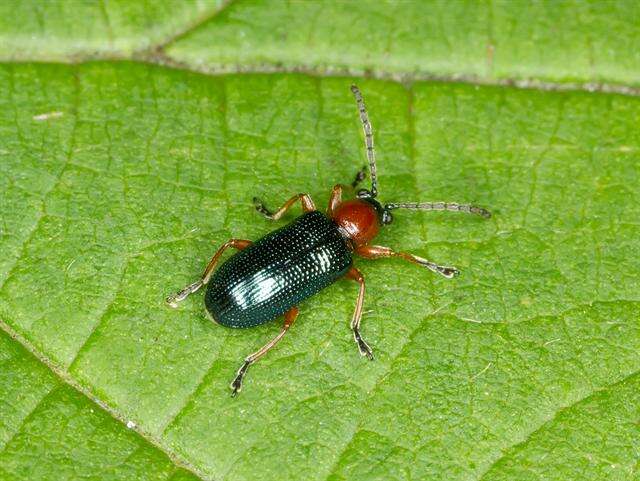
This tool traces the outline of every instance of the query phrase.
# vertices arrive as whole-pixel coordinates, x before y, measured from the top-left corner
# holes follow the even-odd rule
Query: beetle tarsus
[[[366,356],[369,360],[373,360],[374,358],[372,350],[368,344],[363,340],[358,329],[357,328],[353,330],[355,340],[358,346],[361,355]]]
[[[230,386],[232,390],[231,396],[234,397],[241,391],[242,387],[242,382],[247,370],[251,363],[249,360],[245,360],[243,364],[237,372],[236,376],[232,382]]]
[[[443,276],[450,279],[459,275],[460,275],[460,271],[457,268],[453,267],[445,267],[439,266],[443,268],[440,272]]]
[[[166,301],[168,305],[174,308],[178,308],[178,303],[182,301],[191,294],[195,292],[201,288],[203,284],[202,280],[198,280],[179,291],[166,297]]]
[[[303,193],[298,193],[290,198],[275,212],[270,211],[259,198],[255,197],[252,200],[257,211],[270,220],[277,220],[281,218],[295,203],[299,201],[302,207],[303,213],[305,213],[316,210],[313,202],[307,194]]]
[[[413,256],[413,257],[417,263],[427,268],[433,272],[437,273],[448,279],[452,279],[460,274],[460,272],[457,268],[450,266],[442,266],[417,256]]]
[[[444,266],[434,265],[433,268],[428,266],[431,270],[440,274],[447,279],[451,279],[461,274],[457,268]]]
[[[356,188],[365,178],[366,180],[367,172],[367,165],[363,166],[361,170],[358,171],[355,177],[353,182],[351,184],[352,188]]]
[[[254,197],[253,199],[253,203],[256,210],[265,217],[271,220],[274,220],[274,213],[270,211],[258,197]]]

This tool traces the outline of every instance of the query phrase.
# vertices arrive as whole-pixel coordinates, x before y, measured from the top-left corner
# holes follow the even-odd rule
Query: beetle
[[[300,303],[341,278],[346,278],[359,283],[359,291],[350,326],[360,354],[373,360],[372,350],[359,333],[365,293],[365,281],[363,275],[353,264],[354,254],[367,259],[397,257],[426,268],[449,279],[460,273],[455,267],[442,266],[418,256],[371,244],[381,227],[393,223],[392,211],[398,209],[465,212],[488,218],[492,215],[488,210],[473,205],[443,202],[412,202],[380,204],[377,199],[378,187],[372,127],[358,86],[352,85],[351,90],[355,98],[363,130],[371,184],[370,189],[359,189],[354,199],[342,200],[342,192],[347,187],[339,183],[333,187],[326,213],[317,210],[309,195],[302,193],[292,196],[275,212],[271,211],[257,198],[252,199],[256,210],[265,217],[274,221],[280,219],[291,207],[300,202],[303,214],[288,224],[255,241],[233,238],[223,244],[212,257],[200,279],[168,297],[166,301],[172,307],[207,284],[205,299],[206,311],[213,321],[230,328],[247,328],[269,322],[284,314],[284,323],[279,334],[258,350],[246,357],[230,386],[234,397],[241,390],[243,379],[249,367],[263,356],[279,342],[298,317]],[[238,250],[215,270],[223,253],[231,247]],[[366,165],[356,176],[350,187],[355,188],[366,176]]]

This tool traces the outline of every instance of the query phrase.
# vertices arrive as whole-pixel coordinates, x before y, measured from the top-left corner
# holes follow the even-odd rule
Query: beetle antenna
[[[362,123],[365,136],[365,142],[367,158],[369,163],[371,182],[371,189],[370,191],[371,197],[376,197],[378,192],[377,189],[377,177],[375,155],[373,139],[373,131],[360,90],[355,84],[351,84],[351,90],[355,97],[359,113],[360,119]]]
[[[432,211],[448,211],[461,212],[479,215],[485,218],[490,218],[491,214],[488,210],[474,205],[442,202],[433,202],[415,203],[389,203],[384,206],[384,210],[404,209],[408,209]]]

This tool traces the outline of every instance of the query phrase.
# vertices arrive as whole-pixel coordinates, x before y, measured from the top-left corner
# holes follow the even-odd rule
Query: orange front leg
[[[421,266],[425,267],[432,271],[437,273],[449,279],[454,277],[459,274],[459,270],[454,267],[441,266],[428,260],[412,254],[394,251],[390,248],[381,246],[365,245],[356,248],[355,253],[367,259],[376,259],[390,257],[399,257]]]
[[[327,216],[331,218],[333,217],[333,212],[342,201],[342,192],[344,187],[342,184],[338,184],[333,187],[329,201],[327,212]]]
[[[331,194],[327,211],[327,216],[332,217],[333,212],[342,201],[342,193],[343,189],[348,188],[356,189],[360,182],[366,178],[366,164],[362,169],[358,171],[350,187],[339,184],[334,186]]]

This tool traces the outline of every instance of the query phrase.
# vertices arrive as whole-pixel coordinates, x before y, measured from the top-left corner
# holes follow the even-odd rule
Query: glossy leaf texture
[[[568,89],[560,82],[556,91],[421,80],[419,73],[474,75],[483,80],[532,77],[546,81],[609,82],[633,88],[639,75],[633,3],[494,4],[426,3],[403,8],[384,4],[315,4],[317,12],[296,3],[274,7],[256,2],[175,4],[174,8],[152,10],[144,3],[87,3],[82,9],[60,2],[17,11],[13,23],[5,19],[0,36],[16,39],[0,65],[0,339],[0,479],[101,479],[523,480],[546,479],[626,480],[637,477],[640,407],[640,306],[637,289],[640,228],[640,98]],[[242,395],[232,400],[227,387],[242,358],[278,332],[279,322],[249,330],[230,330],[212,324],[205,316],[201,294],[195,294],[174,311],[163,304],[164,295],[196,279],[217,247],[231,237],[255,239],[276,227],[256,213],[250,200],[257,194],[273,207],[297,192],[307,192],[323,207],[335,182],[348,183],[365,161],[360,127],[349,86],[354,81],[363,90],[375,131],[382,201],[470,201],[493,210],[490,221],[454,213],[398,212],[376,242],[460,268],[462,276],[450,281],[396,260],[357,261],[368,283],[362,332],[377,354],[374,363],[360,358],[348,327],[358,288],[343,280],[302,305],[299,320],[279,346],[249,372]],[[322,74],[332,66],[354,73],[371,68],[383,77],[402,73],[410,82]],[[486,66],[487,30],[495,41],[491,67]],[[190,70],[247,70],[232,74],[204,75]],[[96,53],[114,55],[119,60],[84,61]],[[184,64],[170,69],[149,63],[168,60]],[[76,59],[77,64],[29,62]],[[405,15],[405,33],[392,25]],[[18,31],[30,32],[30,40],[19,40]],[[618,24],[617,37],[603,27]],[[288,71],[303,67],[315,74]],[[337,39],[344,49],[329,48]]]

